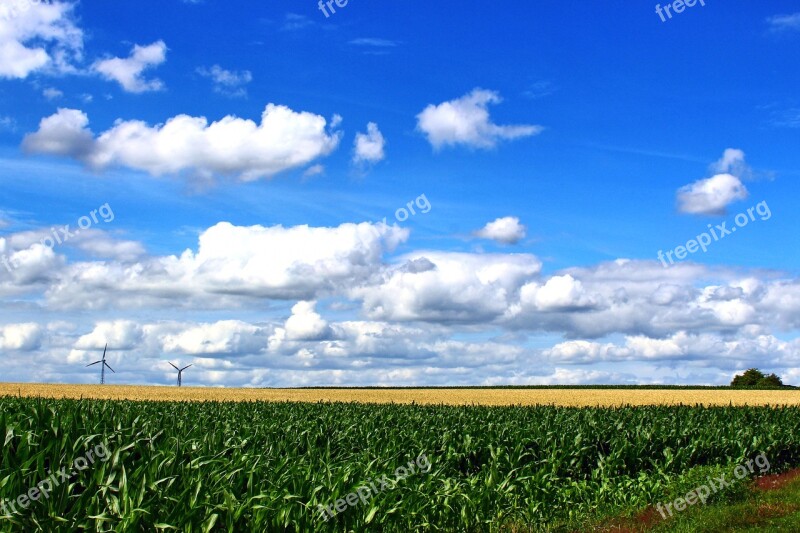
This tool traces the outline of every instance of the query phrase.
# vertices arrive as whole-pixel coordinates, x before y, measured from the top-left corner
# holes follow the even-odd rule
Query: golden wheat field
[[[720,390],[650,390],[602,389],[267,389],[245,388],[204,388],[153,386],[26,384],[0,383],[0,396],[16,396],[62,398],[85,398],[127,400],[186,401],[262,401],[392,403],[440,404],[453,405],[485,405],[489,406],[516,405],[600,406],[607,407],[626,405],[730,405],[800,405],[800,390],[754,391]]]

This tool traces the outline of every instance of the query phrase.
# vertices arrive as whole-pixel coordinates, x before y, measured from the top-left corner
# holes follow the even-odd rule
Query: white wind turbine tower
[[[104,349],[103,355],[101,360],[86,365],[87,367],[92,366],[97,364],[101,364],[101,385],[105,384],[105,369],[106,367],[114,373],[115,372],[106,361],[107,343]]]
[[[169,363],[170,365],[178,371],[177,386],[180,387],[182,386],[182,372],[192,366],[194,366],[191,364],[186,366],[182,368],[178,368],[177,366],[170,362]]]

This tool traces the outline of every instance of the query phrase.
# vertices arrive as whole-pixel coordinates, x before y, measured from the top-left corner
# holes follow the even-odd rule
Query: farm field
[[[390,405],[351,403],[236,402],[150,402],[1,397],[0,419],[5,437],[0,448],[0,498],[5,505],[0,521],[2,531],[330,531],[581,531],[607,517],[633,514],[684,494],[709,479],[724,475],[731,479],[735,467],[755,459],[758,468],[739,482],[710,496],[708,504],[738,498],[750,479],[762,473],[778,473],[800,465],[800,408],[651,406],[610,408]],[[10,507],[34,487],[47,488],[47,497]],[[63,480],[49,475],[58,471],[66,472]]]
[[[718,406],[737,405],[761,406],[800,405],[800,390],[663,389],[640,389],[618,388],[605,389],[583,388],[568,388],[496,389],[492,388],[352,389],[266,389],[244,388],[207,388],[140,386],[34,384],[2,383],[0,387],[0,396],[12,396],[79,399],[84,398],[123,400],[204,401],[339,402],[415,404],[426,405],[483,405],[487,406],[534,405],[548,405],[581,407],[588,406],[610,407],[628,405],[695,405]]]

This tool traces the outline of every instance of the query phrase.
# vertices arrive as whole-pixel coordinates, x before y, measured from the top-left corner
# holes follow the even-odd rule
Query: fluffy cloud
[[[222,222],[201,233],[197,247],[175,256],[149,256],[135,245],[125,254],[126,244],[101,233],[86,239],[104,261],[75,261],[38,244],[41,232],[21,232],[0,237],[0,253],[17,257],[22,251],[31,255],[12,273],[0,267],[0,293],[6,313],[16,316],[19,309],[38,309],[43,316],[66,309],[81,309],[74,325],[9,326],[0,335],[0,349],[28,350],[36,364],[36,375],[15,367],[13,371],[32,380],[95,380],[96,374],[84,374],[82,365],[94,360],[108,341],[116,379],[126,382],[171,382],[175,377],[163,370],[158,354],[187,355],[196,366],[196,383],[256,386],[416,384],[656,382],[726,383],[733,371],[755,365],[782,374],[800,365],[800,340],[780,339],[800,329],[800,280],[773,272],[734,270],[686,263],[665,269],[656,261],[619,260],[542,275],[540,261],[530,254],[490,254],[419,250],[391,258],[391,249],[408,238],[409,231],[383,224],[344,224],[335,228],[238,226]],[[173,322],[176,308],[205,318],[210,311],[225,314],[225,321]],[[83,317],[116,315],[86,328]],[[334,310],[344,321],[334,321],[318,308]],[[260,322],[248,321],[267,310],[272,314]],[[584,371],[574,365],[599,365]],[[146,313],[150,323],[134,319]]]
[[[465,145],[475,148],[493,148],[499,141],[516,139],[539,134],[543,128],[535,125],[510,125],[502,126],[492,123],[488,109],[488,105],[501,103],[501,99],[497,92],[479,89],[474,89],[471,93],[456,99],[436,105],[428,105],[417,117],[417,128],[426,135],[427,139],[436,150],[446,146]]]
[[[286,335],[289,340],[319,340],[324,338],[329,335],[328,323],[315,311],[315,306],[316,302],[298,302],[292,309],[292,315],[287,321],[285,325]]]
[[[47,3],[36,3],[24,1],[13,4],[3,3],[0,7],[0,78],[9,78],[24,79],[34,72],[59,73],[71,72],[75,70],[71,63],[81,58],[83,43],[83,33],[74,23],[72,15],[73,4],[59,2]]]
[[[187,306],[240,306],[242,302],[255,301],[262,298],[311,300],[320,295],[363,284],[381,271],[383,255],[408,238],[408,230],[382,224],[344,224],[336,228],[237,226],[227,223],[220,223],[201,233],[197,250],[186,250],[179,256],[156,257],[129,264],[111,262],[75,264],[59,274],[61,281],[49,290],[48,295],[55,306],[102,308],[111,304],[126,306],[174,306],[177,297]]]
[[[505,244],[516,244],[526,236],[526,227],[522,225],[517,217],[503,217],[488,223],[481,229],[475,232],[476,237],[493,240]]]
[[[678,192],[679,211],[687,214],[710,215],[718,215],[725,214],[727,206],[733,202],[745,199],[749,196],[747,189],[738,178],[730,174],[719,174],[710,178],[698,181],[692,184],[682,187]]]
[[[75,236],[70,244],[72,244],[79,249],[93,257],[113,260],[121,262],[132,262],[146,255],[145,247],[140,242],[136,241],[124,240],[116,239],[106,232],[99,230],[89,229],[87,230],[82,230],[80,234]]]
[[[357,133],[354,143],[354,149],[353,162],[357,164],[364,163],[376,163],[384,159],[384,155],[385,140],[382,134],[378,128],[377,124],[370,122],[367,126],[367,133]]]
[[[710,167],[715,174],[729,173],[742,178],[752,173],[745,160],[745,153],[739,149],[728,148],[723,152],[723,156]]]
[[[139,324],[130,320],[118,320],[116,321],[105,321],[97,323],[93,331],[80,337],[73,347],[77,350],[102,350],[107,343],[114,350],[131,350],[143,339],[143,331]]]
[[[144,71],[159,65],[165,61],[167,48],[162,40],[146,46],[135,45],[128,58],[112,58],[96,61],[92,66],[92,70],[96,72],[109,81],[117,81],[126,92],[137,93],[162,90],[164,86],[162,81],[158,79],[145,80],[143,76]]]
[[[707,215],[721,215],[726,213],[727,206],[736,201],[745,199],[750,195],[740,178],[748,177],[753,173],[745,161],[745,153],[741,150],[728,148],[718,161],[711,165],[711,170],[716,173],[711,178],[700,180],[679,189],[677,193],[678,207],[680,212],[688,214]]]
[[[564,310],[578,310],[594,306],[595,302],[593,298],[589,296],[580,281],[568,274],[563,276],[555,276],[551,278],[543,285],[536,283],[528,283],[520,289],[520,303],[524,306],[531,306],[541,311]]]
[[[0,348],[7,350],[30,351],[35,350],[39,348],[44,337],[44,330],[40,325],[33,323],[25,323],[21,324],[11,324],[0,327]]]
[[[516,292],[524,281],[539,273],[541,266],[540,261],[530,254],[473,254],[446,252],[416,252],[402,257],[400,265],[387,272],[383,281],[377,285],[354,289],[353,295],[362,299],[365,312],[373,319],[410,320],[422,320],[436,322],[470,323],[489,322],[501,316],[512,302]]]
[[[151,326],[147,328],[147,333],[151,336],[157,336],[164,351],[171,353],[179,353],[191,355],[202,355],[223,354],[232,355],[250,353],[258,353],[266,348],[266,331],[260,327],[240,321],[231,320],[192,326],[186,326],[177,331],[169,333],[163,333],[164,326]]]
[[[689,334],[683,330],[664,338],[652,338],[645,336],[626,336],[624,343],[603,343],[580,340],[561,343],[543,351],[542,355],[549,361],[556,364],[593,364],[607,362],[649,361],[666,363],[677,361],[687,364],[692,361],[703,362],[713,362],[726,371],[747,368],[755,365],[775,367],[796,366],[800,353],[800,344],[799,340],[783,341],[771,335],[743,336],[739,338],[727,338],[713,334]]]
[[[282,171],[302,166],[333,151],[339,144],[341,132],[327,132],[325,118],[306,112],[295,112],[284,106],[268,104],[260,122],[229,116],[210,124],[206,118],[181,115],[168,119],[165,124],[152,127],[141,121],[120,121],[96,138],[88,127],[89,119],[85,113],[74,109],[59,109],[56,114],[42,119],[38,131],[24,137],[23,148],[29,152],[67,156],[80,160],[96,170],[118,165],[145,171],[155,176],[193,172],[208,177],[215,175],[236,176],[246,181],[272,176]]]

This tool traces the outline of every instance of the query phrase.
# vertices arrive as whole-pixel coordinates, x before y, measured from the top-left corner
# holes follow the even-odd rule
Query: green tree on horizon
[[[743,373],[735,376],[731,383],[731,387],[738,388],[758,387],[767,388],[779,388],[784,386],[780,377],[773,373],[766,376],[760,369],[750,368]]]

